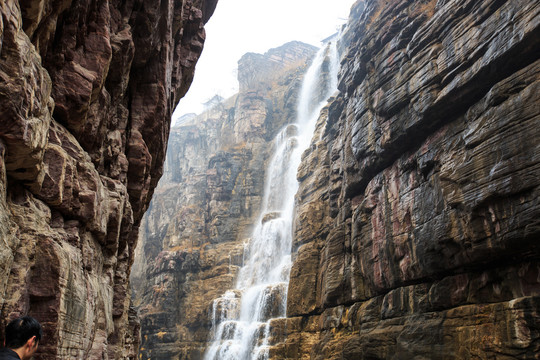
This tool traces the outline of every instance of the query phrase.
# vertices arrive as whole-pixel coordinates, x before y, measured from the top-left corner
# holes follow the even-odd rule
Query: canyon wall
[[[200,359],[208,345],[211,327],[212,301],[234,286],[236,275],[243,261],[244,243],[248,240],[262,200],[266,165],[272,146],[272,141],[282,126],[295,121],[297,98],[306,64],[315,55],[316,47],[298,42],[291,42],[262,54],[248,53],[239,60],[238,75],[241,90],[238,94],[216,105],[204,113],[172,129],[164,172],[149,209],[143,220],[137,258],[132,275],[136,304],[140,313],[142,338],[141,359]]]
[[[275,327],[283,332],[284,341],[272,349],[273,359],[539,359],[540,349],[540,12],[538,1],[459,0],[383,1],[356,2],[345,38],[349,43],[342,62],[338,94],[321,115],[311,148],[305,152],[298,176],[301,183],[297,198],[294,247],[295,253],[288,296],[287,319],[276,320]]]
[[[201,52],[205,36],[203,26],[214,11],[217,0],[167,0],[158,2],[106,0],[8,0],[0,2],[0,283],[1,330],[10,319],[27,313],[42,322],[44,333],[36,359],[136,359],[139,343],[139,322],[130,303],[129,275],[141,220],[162,172],[172,110],[191,84],[195,64]]]

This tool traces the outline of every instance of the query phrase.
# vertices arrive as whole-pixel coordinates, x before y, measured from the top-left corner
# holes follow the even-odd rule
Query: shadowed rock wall
[[[0,3],[0,282],[1,329],[10,318],[29,313],[44,324],[44,336],[37,359],[106,359],[135,358],[139,343],[138,321],[130,306],[129,276],[141,218],[147,207],[162,170],[172,110],[191,84],[195,64],[202,49],[205,36],[203,26],[215,8],[216,0],[174,1],[61,0],[57,1],[7,0]]]
[[[286,340],[272,350],[274,359],[537,359],[540,351],[540,106],[540,4],[535,1],[376,1],[356,2],[345,39],[349,42],[342,65],[338,95],[322,113],[310,151],[306,152],[298,174],[300,181],[294,246],[295,252],[288,297],[288,318],[274,324],[285,333]]]

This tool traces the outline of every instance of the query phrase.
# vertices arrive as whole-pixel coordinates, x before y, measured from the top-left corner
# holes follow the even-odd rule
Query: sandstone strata
[[[45,333],[37,359],[106,359],[135,358],[139,344],[138,321],[130,305],[129,275],[140,222],[162,171],[171,114],[174,106],[188,89],[204,40],[204,23],[213,12],[216,0],[196,1],[129,2],[90,0],[36,1],[7,1],[0,2],[0,242],[0,297],[2,330],[6,321],[21,314],[33,315],[44,324]]]
[[[316,47],[293,41],[262,55],[248,54],[239,61],[239,79],[252,79],[244,84],[239,94],[216,105],[211,109],[191,120],[185,118],[180,127],[172,128],[164,174],[142,224],[140,248],[133,274],[136,301],[141,315],[142,340],[141,359],[200,359],[208,344],[211,325],[212,301],[234,286],[235,276],[242,262],[244,243],[250,235],[251,226],[258,215],[264,184],[265,165],[275,135],[282,126],[295,120],[297,95],[307,60],[314,55]],[[265,73],[269,63],[274,64],[272,73]]]
[[[540,246],[540,193],[540,55],[540,6],[534,1],[436,1],[357,1],[341,46],[344,52],[338,92],[321,113],[313,141],[299,168],[293,263],[288,294],[287,317],[272,322],[272,359],[537,359],[540,352]],[[242,243],[262,192],[263,148],[268,137],[269,104],[277,104],[261,94],[267,86],[256,84],[257,91],[241,92],[234,105],[227,103],[206,114],[202,125],[185,125],[173,139],[178,155],[146,221],[144,250],[149,264],[138,264],[151,280],[150,287],[139,290],[145,337],[144,357],[199,359],[209,336],[210,301],[232,285],[242,257]],[[241,62],[246,70],[269,60],[250,55]],[[254,74],[243,74],[245,87],[253,85]],[[219,134],[216,141],[206,141],[208,134]],[[277,88],[286,95],[288,87]]]
[[[285,340],[271,351],[276,359],[537,359],[540,352],[540,245],[540,186],[540,5],[534,1],[398,1],[358,1],[345,38],[349,43],[342,65],[338,95],[323,112],[310,150],[305,155],[298,175],[301,182],[295,230],[295,253],[288,296],[288,318],[277,325]]]

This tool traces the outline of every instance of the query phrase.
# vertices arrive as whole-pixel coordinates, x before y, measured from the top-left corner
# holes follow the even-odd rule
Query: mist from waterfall
[[[275,151],[269,163],[261,211],[250,241],[245,244],[244,264],[239,272],[235,289],[227,292],[213,301],[212,322],[213,343],[205,354],[205,360],[266,360],[269,355],[270,319],[286,317],[286,307],[289,276],[291,266],[292,224],[294,216],[294,198],[299,186],[296,176],[302,154],[308,147],[314,132],[318,116],[328,99],[337,89],[338,56],[336,39],[320,49],[304,77],[298,103],[296,124],[287,124],[279,133],[274,140]]]

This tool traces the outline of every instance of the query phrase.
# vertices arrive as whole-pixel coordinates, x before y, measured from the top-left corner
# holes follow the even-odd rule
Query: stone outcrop
[[[288,296],[288,318],[276,322],[276,329],[282,329],[283,342],[271,350],[274,359],[537,359],[540,352],[540,245],[540,144],[540,5],[534,1],[376,1],[356,2],[345,38],[348,44],[342,65],[338,94],[322,112],[312,146],[305,154],[298,175],[301,184],[297,199],[298,203],[294,245],[295,253]]]
[[[141,220],[162,172],[172,110],[191,84],[195,64],[201,52],[205,36],[203,26],[216,7],[216,0],[174,1],[149,2],[138,0],[130,2],[92,0],[18,1],[7,0],[0,3],[0,280],[1,332],[7,320],[22,314],[34,315],[44,326],[44,337],[37,355],[38,359],[136,359],[139,342],[139,323],[130,303],[129,275]]]
[[[273,82],[278,81],[285,71],[296,68],[305,63],[305,59],[313,55],[313,46],[298,41],[294,41],[277,48],[271,49],[266,54],[249,53],[245,54],[238,62],[238,71],[239,91],[242,92],[249,90],[258,90],[261,86],[265,86],[268,91]]]
[[[193,119],[183,119],[181,125],[172,129],[164,174],[142,224],[140,245],[132,276],[136,301],[141,317],[142,340],[141,359],[200,359],[208,344],[211,325],[212,301],[234,286],[235,276],[243,259],[244,243],[250,235],[251,226],[257,217],[263,192],[266,163],[276,134],[282,126],[295,120],[297,97],[307,61],[315,54],[316,48],[302,43],[292,42],[262,55],[246,55],[239,63],[239,79],[254,79],[233,97],[218,103],[212,108]],[[275,63],[273,73],[264,73],[269,63]]]

